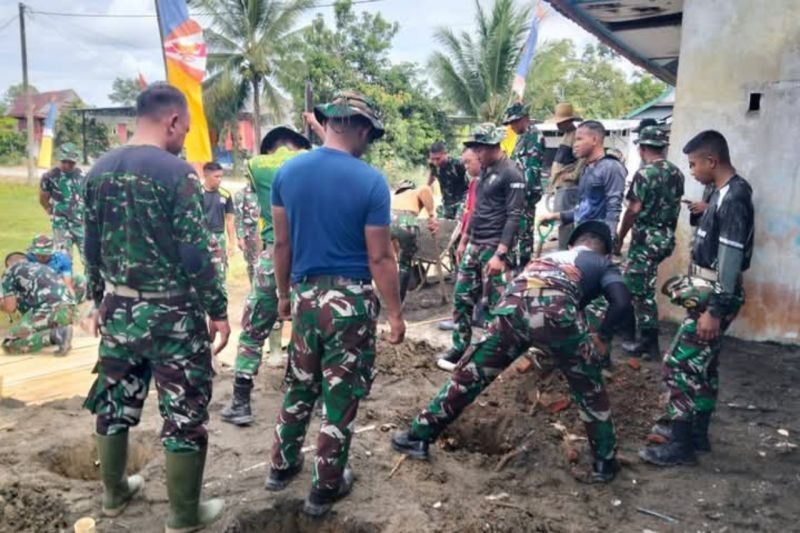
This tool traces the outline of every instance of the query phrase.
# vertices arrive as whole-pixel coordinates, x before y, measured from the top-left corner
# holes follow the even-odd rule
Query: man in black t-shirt
[[[570,250],[557,252],[530,262],[507,288],[501,300],[492,310],[493,319],[484,337],[462,357],[449,379],[423,412],[415,418],[409,431],[395,433],[392,439],[393,449],[417,459],[427,459],[429,444],[498,376],[532,345],[552,355],[566,378],[585,424],[594,459],[591,471],[573,473],[582,482],[610,482],[619,468],[616,459],[616,435],[599,365],[592,363],[595,347],[602,353],[606,351],[605,341],[616,327],[626,324],[632,327],[633,313],[630,296],[619,269],[611,262],[612,237],[609,227],[601,221],[589,221],[577,226],[569,240]],[[609,308],[597,335],[591,338],[581,308],[601,294],[609,300]]]
[[[669,392],[666,421],[653,427],[653,432],[669,440],[664,444],[642,449],[639,456],[645,461],[662,466],[696,463],[695,452],[710,452],[708,430],[718,393],[718,370],[721,336],[733,321],[744,302],[741,274],[749,268],[754,246],[754,210],[752,202],[752,189],[748,182],[738,175],[731,163],[727,142],[719,132],[708,130],[696,135],[684,148],[692,175],[711,193],[702,209],[692,247],[690,270],[691,284],[711,287],[707,301],[687,305],[687,315],[677,332],[663,363],[664,382]],[[680,295],[676,294],[672,302],[680,303]]]
[[[442,197],[442,204],[437,211],[440,218],[455,220],[460,216],[466,196],[469,182],[465,167],[461,161],[450,157],[447,152],[443,142],[436,142],[431,145],[429,156],[429,166],[430,170],[428,185],[432,186],[435,180],[439,181]]]
[[[232,195],[229,191],[221,186],[223,171],[221,166],[215,162],[209,162],[203,166],[203,204],[207,227],[211,233],[210,246],[216,268],[224,280],[226,276],[228,263],[227,258],[235,252],[235,246],[228,247],[226,237],[232,243],[236,243],[235,224],[234,226],[235,213]]]

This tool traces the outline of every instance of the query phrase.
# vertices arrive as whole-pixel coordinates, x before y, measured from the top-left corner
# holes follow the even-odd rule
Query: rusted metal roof
[[[593,34],[604,43],[634,63],[671,85],[676,84],[682,22],[683,0],[546,0],[559,12]]]

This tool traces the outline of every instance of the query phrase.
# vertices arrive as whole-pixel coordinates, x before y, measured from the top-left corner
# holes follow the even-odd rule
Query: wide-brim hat
[[[553,115],[546,122],[556,124],[568,121],[583,121],[581,117],[576,115],[572,104],[567,102],[563,102],[557,104]]]
[[[643,128],[639,133],[638,138],[633,142],[639,145],[650,146],[657,148],[666,148],[669,144],[669,140],[667,132],[658,126],[652,125]]]
[[[530,106],[520,102],[516,102],[508,107],[505,111],[502,121],[502,125],[508,125],[516,121],[529,116],[530,114]]]
[[[568,245],[572,246],[578,238],[584,234],[589,233],[595,234],[602,239],[606,248],[606,253],[611,254],[613,247],[613,239],[609,227],[605,222],[597,220],[590,220],[581,223],[574,228],[568,239]]]
[[[328,103],[318,105],[314,107],[314,113],[317,120],[322,123],[332,118],[346,118],[359,115],[367,119],[374,128],[373,139],[379,139],[384,135],[385,129],[380,117],[380,112],[376,104],[370,99],[360,93],[352,91],[341,91],[335,95],[332,101]]]
[[[631,131],[634,133],[641,133],[645,128],[658,125],[658,121],[653,118],[647,118],[640,120],[639,124]]]
[[[79,160],[80,153],[77,147],[72,143],[66,143],[61,145],[58,151],[58,161],[69,161],[75,163]]]
[[[416,189],[416,185],[413,181],[405,179],[401,181],[396,187],[395,194],[399,194],[407,190],[411,190]]]
[[[33,240],[31,244],[28,249],[28,252],[37,255],[52,255],[54,246],[51,238],[45,235],[37,235]]]
[[[282,139],[287,138],[295,145],[306,150],[311,148],[311,142],[306,136],[299,132],[289,125],[279,125],[272,128],[262,139],[259,150],[261,154],[269,152],[274,146],[278,142]]]
[[[465,147],[470,148],[481,145],[486,146],[495,146],[500,145],[505,138],[506,133],[505,128],[501,128],[492,123],[483,123],[478,126],[472,131],[468,140],[463,143]]]

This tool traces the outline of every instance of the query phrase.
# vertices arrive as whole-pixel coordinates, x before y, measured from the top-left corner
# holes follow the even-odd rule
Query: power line
[[[44,11],[27,8],[27,13],[62,17],[81,18],[155,18],[157,13],[132,13],[122,14],[86,13],[62,12]],[[225,16],[230,15],[225,13],[207,12],[190,13],[191,16]],[[354,0],[350,3],[354,5],[359,4],[366,4],[386,1],[384,0]],[[314,4],[309,7],[309,9],[336,6],[335,2],[330,3]]]
[[[0,31],[2,31],[18,19],[18,15],[14,15],[8,20],[0,26]]]

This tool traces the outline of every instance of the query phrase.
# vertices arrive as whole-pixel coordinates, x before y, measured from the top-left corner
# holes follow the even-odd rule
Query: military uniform
[[[43,348],[52,344],[57,344],[58,330],[70,326],[76,314],[76,309],[74,299],[58,275],[51,269],[43,264],[21,261],[8,268],[2,278],[2,297],[15,296],[17,300],[17,308],[22,314],[21,319],[10,328],[2,342],[2,347],[7,354],[38,352]]]
[[[458,160],[449,157],[441,166],[430,165],[430,173],[439,181],[442,197],[442,203],[437,209],[438,218],[442,218],[450,220],[456,220],[461,214],[466,196],[468,185],[468,179],[464,165]]]
[[[625,270],[626,283],[633,296],[637,327],[640,332],[658,330],[658,313],[655,294],[658,265],[671,254],[675,246],[675,231],[680,211],[680,202],[684,192],[684,176],[674,164],[662,159],[645,165],[635,173],[626,197],[627,201],[641,202],[641,210],[634,221]],[[663,148],[667,147],[665,131],[650,126],[640,133],[638,143]]]
[[[541,175],[544,153],[544,138],[532,122],[523,134],[519,135],[510,158],[520,167],[526,184],[525,208],[521,223],[514,254],[514,258],[517,268],[522,268],[533,255],[535,216],[536,206],[543,194]],[[529,115],[529,107],[516,102],[506,110],[503,124],[508,124]]]
[[[69,289],[70,281],[73,289],[72,294],[76,304],[82,303],[85,299],[87,282],[85,276],[80,274],[74,274],[72,262],[69,256],[64,252],[54,250],[53,240],[45,235],[39,235],[34,238],[32,243],[28,250],[27,257],[29,261],[39,263],[39,256],[47,257],[46,262],[40,263],[49,267],[64,279],[65,283]]]
[[[260,214],[260,209],[257,196],[251,182],[234,195],[235,225],[237,238],[244,241],[244,248],[243,253],[246,264],[249,279],[252,284],[256,264],[261,247],[258,229]]]
[[[77,247],[84,264],[84,203],[84,177],[80,169],[76,167],[73,171],[65,174],[58,166],[42,175],[40,186],[41,190],[49,194],[52,209],[51,220],[54,244],[56,249],[65,251],[72,259],[72,251],[73,245]],[[77,161],[77,151],[70,145],[64,145],[61,156],[64,160]]]
[[[710,286],[704,297],[697,298],[697,290],[690,291],[692,297],[687,299],[681,291],[671,295],[672,301],[687,308],[686,316],[675,335],[663,363],[663,379],[669,394],[666,412],[670,425],[670,441],[664,445],[641,449],[640,456],[646,461],[661,465],[690,464],[694,462],[694,451],[710,451],[708,432],[711,416],[715,409],[719,387],[719,357],[723,335],[735,318],[745,299],[741,274],[749,268],[754,246],[754,211],[752,201],[752,189],[748,182],[738,175],[733,175],[721,189],[712,189],[707,208],[700,219],[692,248],[690,268],[686,286]],[[703,340],[697,335],[699,319],[705,311],[720,321],[719,335],[711,341]]]
[[[232,195],[228,190],[220,186],[218,189],[211,191],[203,189],[203,203],[207,227],[211,234],[209,241],[209,247],[216,269],[224,281],[227,275],[228,261],[227,246],[234,246],[234,243],[227,243],[226,233],[227,225],[226,216],[234,214],[234,204]]]
[[[218,321],[227,317],[227,298],[221,277],[217,275],[209,250],[209,237],[202,208],[202,189],[192,167],[163,150],[150,146],[125,146],[109,152],[95,163],[86,181],[87,268],[90,297],[99,308],[101,340],[96,368],[97,378],[87,396],[84,406],[97,415],[97,434],[104,436],[121,434],[138,424],[151,379],[155,378],[163,424],[160,438],[168,453],[204,452],[207,444],[206,422],[212,382],[211,349],[205,314]]]
[[[595,471],[613,477],[615,470],[616,436],[609,403],[599,367],[595,361],[595,353],[581,310],[592,299],[604,295],[612,301],[610,312],[600,331],[605,332],[630,319],[630,300],[619,271],[608,258],[585,247],[579,246],[568,251],[556,252],[542,258],[532,260],[508,286],[500,301],[492,310],[493,317],[483,338],[469,349],[446,382],[429,404],[413,421],[409,433],[394,436],[393,444],[398,451],[410,451],[414,441],[431,442],[512,363],[532,346],[551,354],[567,381],[583,422],[596,460]],[[423,456],[427,454],[427,444],[423,444]]]
[[[452,337],[453,343],[452,348],[444,358],[450,363],[455,363],[465,352],[471,342],[473,310],[480,301],[484,310],[492,309],[499,300],[509,276],[510,259],[504,258],[508,268],[503,272],[492,276],[486,274],[487,264],[496,253],[498,245],[502,243],[511,249],[519,230],[525,199],[525,184],[521,173],[516,164],[506,158],[502,158],[491,166],[483,169],[477,186],[475,211],[470,218],[468,233],[469,242],[459,265],[454,293],[454,305],[453,318],[455,325]],[[491,124],[484,124],[473,131],[472,140],[466,143],[500,144],[505,133]]]
[[[398,248],[397,258],[401,301],[405,300],[412,273],[412,264],[418,249],[418,240],[420,232],[419,221],[420,208],[424,206],[429,216],[435,216],[433,210],[434,201],[430,187],[424,186],[418,189],[411,181],[405,181],[399,186],[392,199],[391,228],[391,235]]]

